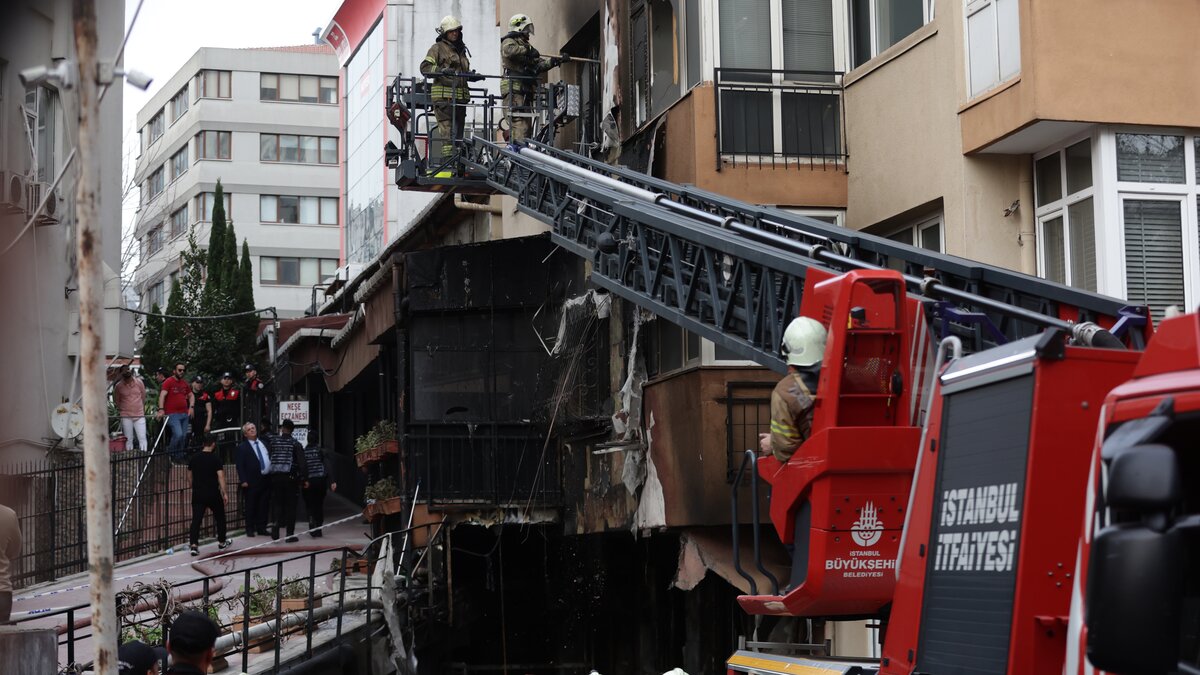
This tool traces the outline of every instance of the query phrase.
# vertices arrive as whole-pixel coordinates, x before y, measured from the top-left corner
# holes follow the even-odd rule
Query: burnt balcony
[[[717,171],[727,167],[754,166],[762,168],[791,167],[827,170],[844,168],[848,155],[844,132],[842,72],[729,68],[715,68],[714,73],[717,143]]]

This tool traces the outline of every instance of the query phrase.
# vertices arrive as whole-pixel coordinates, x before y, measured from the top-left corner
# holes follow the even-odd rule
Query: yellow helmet
[[[510,29],[514,31],[524,32],[530,35],[534,35],[534,24],[528,15],[524,14],[515,14],[510,20]]]
[[[437,31],[440,34],[444,34],[456,30],[461,30],[462,24],[459,19],[451,15],[443,16]]]

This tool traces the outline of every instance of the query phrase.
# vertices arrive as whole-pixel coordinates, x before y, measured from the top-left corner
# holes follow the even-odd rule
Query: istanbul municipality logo
[[[862,509],[858,520],[853,523],[851,530],[851,536],[855,543],[862,547],[870,547],[877,543],[882,535],[883,525],[878,517],[878,511],[872,502],[867,501]]]

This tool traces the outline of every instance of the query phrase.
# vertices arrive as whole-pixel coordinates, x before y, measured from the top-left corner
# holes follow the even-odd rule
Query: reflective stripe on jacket
[[[464,45],[461,50],[440,37],[429,49],[425,58],[421,63],[420,70],[422,74],[428,76],[446,69],[461,73],[470,71],[469,51]],[[437,76],[432,78],[430,92],[433,100],[453,100],[464,101],[469,100],[468,81],[465,77],[449,77]]]

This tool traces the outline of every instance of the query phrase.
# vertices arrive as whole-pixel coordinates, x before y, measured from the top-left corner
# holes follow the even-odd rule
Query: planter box
[[[348,558],[345,562],[345,564],[341,572],[348,575],[359,573],[364,574],[369,571],[369,562],[365,559],[352,559]],[[338,572],[338,570],[334,570],[334,574]]]
[[[309,599],[306,597],[302,598],[285,598],[281,599],[281,612],[286,613],[305,612],[310,609]],[[312,603],[312,608],[317,608],[322,606],[322,597],[314,597]]]
[[[367,505],[364,509],[364,513],[369,521],[387,515],[391,515],[399,513],[403,510],[403,497],[393,497],[387,499],[376,501]]]
[[[356,463],[360,468],[382,460],[386,455],[399,453],[399,445],[398,441],[392,440],[355,454]]]

